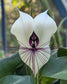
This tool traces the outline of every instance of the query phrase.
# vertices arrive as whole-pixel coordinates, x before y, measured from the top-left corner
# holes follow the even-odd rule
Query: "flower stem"
[[[31,0],[30,6],[31,10],[30,14],[32,17],[33,11],[33,4]]]
[[[53,18],[51,10],[49,5],[48,0],[42,0],[44,3],[46,7],[49,11],[48,11],[50,16]]]
[[[58,46],[55,38],[55,35],[52,36],[54,43],[54,48],[58,48],[56,47]]]
[[[37,74],[37,84],[39,84],[39,74]]]
[[[48,12],[51,17],[54,18],[51,11],[48,1],[49,0],[42,0],[44,3],[46,7],[49,11]],[[55,37],[55,35],[52,36],[52,37],[54,41],[54,46],[56,49],[58,45],[57,44]]]
[[[37,83],[36,80],[37,82],[36,78],[35,78],[33,73],[32,72],[31,70],[30,74],[31,74],[30,78],[31,80],[31,84],[37,84]]]
[[[59,31],[57,29],[57,34],[56,32],[57,36],[58,44],[59,47],[63,47],[62,44],[62,39]]]

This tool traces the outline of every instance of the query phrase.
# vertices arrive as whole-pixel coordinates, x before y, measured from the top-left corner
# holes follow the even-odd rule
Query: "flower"
[[[20,15],[20,16],[13,25],[11,29],[11,33],[16,36],[17,39],[20,45],[19,52],[21,58],[23,62],[27,64],[32,70],[34,75],[36,76],[37,72],[41,69],[41,67],[47,63],[50,58],[50,46],[49,48],[50,40],[51,36],[56,32],[57,28],[55,21],[47,14],[47,11],[44,12],[38,15],[34,18],[33,18],[29,15],[23,12],[19,11]]]

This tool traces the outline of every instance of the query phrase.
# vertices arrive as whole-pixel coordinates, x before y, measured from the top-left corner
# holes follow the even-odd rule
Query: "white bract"
[[[47,14],[47,11],[44,12],[38,15],[34,18],[33,18],[29,15],[23,12],[19,11],[20,15],[20,16],[13,25],[11,29],[11,33],[16,36],[17,39],[20,45],[19,52],[21,58],[23,62],[27,64],[32,70],[35,76],[36,76],[37,72],[39,71],[41,67],[47,63],[50,58],[50,47],[49,49],[50,40],[51,36],[56,32],[57,28],[55,21]]]

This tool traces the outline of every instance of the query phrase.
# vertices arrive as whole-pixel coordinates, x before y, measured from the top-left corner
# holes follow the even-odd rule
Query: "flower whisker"
[[[28,54],[29,55],[28,58],[25,56],[25,59],[22,60],[25,60],[26,59],[26,61],[25,62],[23,61],[24,63],[23,67],[22,67],[22,72],[24,70],[24,68],[26,66],[26,63],[29,61],[30,62],[30,58],[31,58],[31,53],[30,54],[27,53],[25,55]],[[29,63],[30,66],[30,63]],[[27,58],[27,59],[26,58]]]
[[[41,55],[38,55],[40,59],[40,60],[44,65],[45,61],[43,60],[46,60],[43,56],[42,57],[40,52],[37,53]]]
[[[16,40],[24,47],[28,47],[26,45],[21,42],[22,41]]]
[[[42,50],[42,52],[44,52],[48,54],[50,54],[50,52],[45,51],[47,50]]]
[[[20,53],[21,55],[27,52],[29,50],[25,50]]]
[[[7,49],[19,49],[19,47],[7,47]]]
[[[39,71],[39,67],[37,57],[38,56],[36,52],[35,57],[36,55],[36,60],[38,69]]]
[[[21,58],[25,57],[25,55],[29,54],[29,51],[27,50],[20,52],[20,55],[22,55]]]
[[[43,52],[39,51],[44,57],[48,60],[48,58]]]
[[[46,41],[48,42],[43,43],[40,47],[46,46],[46,45],[50,43],[50,41]]]
[[[33,72],[35,75],[35,53],[32,53],[32,64]]]
[[[30,49],[26,47],[22,47],[22,45],[19,49],[25,50],[29,50]]]
[[[31,56],[31,52],[29,55],[28,53],[28,57],[25,63],[28,63],[26,62],[31,61],[29,60]],[[24,60],[25,60],[25,59],[24,58]]]
[[[43,52],[46,52],[47,54],[50,54],[50,51],[49,50],[51,49],[49,47],[41,48],[38,49],[38,51],[43,51]],[[47,50],[47,49],[49,49]],[[48,52],[47,52],[48,51]]]

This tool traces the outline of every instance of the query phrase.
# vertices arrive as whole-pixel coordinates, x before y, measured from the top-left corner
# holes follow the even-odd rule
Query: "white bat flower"
[[[16,36],[17,39],[20,45],[19,52],[21,58],[24,63],[25,63],[32,69],[33,73],[35,76],[35,78],[38,71],[39,71],[41,67],[47,63],[50,58],[50,46],[49,48],[50,40],[51,36],[56,32],[57,28],[55,21],[47,14],[47,11],[44,12],[38,15],[34,18],[33,18],[29,15],[23,12],[19,11],[20,15],[20,16],[13,25],[11,29],[11,33]]]

